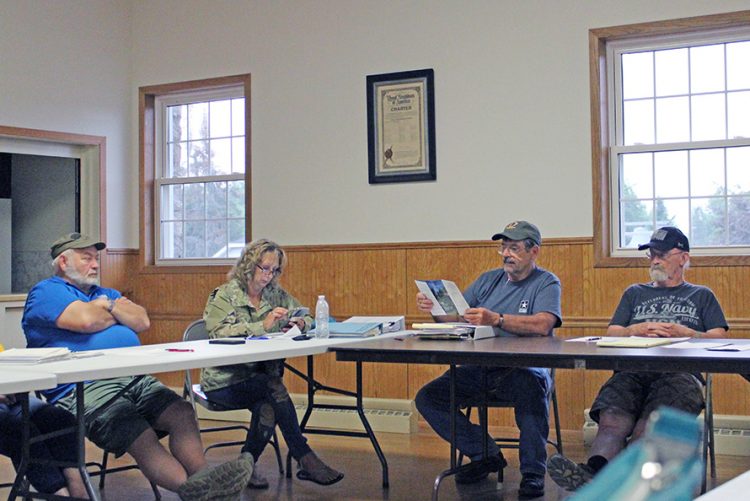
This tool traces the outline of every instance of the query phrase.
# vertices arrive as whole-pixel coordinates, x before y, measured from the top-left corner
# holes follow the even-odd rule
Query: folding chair
[[[135,469],[139,469],[138,465],[134,464],[112,468],[108,468],[108,458],[111,451],[103,450],[103,455],[101,463],[93,462],[87,462],[86,464],[87,468],[95,467],[98,471],[89,473],[90,476],[94,476],[99,475],[99,489],[104,491],[106,475],[109,473],[113,473]],[[161,500],[161,494],[156,483],[150,480],[149,481],[150,485],[153,492],[155,500],[157,501]]]
[[[470,419],[472,408],[476,407],[479,412],[479,423],[486,435],[488,432],[488,408],[514,408],[514,403],[509,401],[493,399],[491,393],[487,392],[481,398],[467,402],[463,405],[466,409],[466,417]],[[551,377],[553,385],[550,395],[550,400],[552,405],[555,424],[555,441],[548,439],[547,443],[555,448],[559,454],[563,454],[563,448],[560,424],[558,404],[556,392],[555,375],[554,367],[551,371]],[[520,439],[513,437],[497,437],[493,439],[500,448],[520,449]],[[498,482],[500,485],[503,481],[503,470],[498,471]],[[463,454],[459,452],[458,465],[461,465],[463,458]],[[484,387],[486,387],[486,373],[485,375]]]
[[[704,390],[705,394],[705,404],[703,430],[703,445],[702,449],[703,467],[703,475],[701,487],[701,493],[705,493],[707,488],[708,460],[710,460],[710,474],[712,481],[715,485],[716,477],[715,442],[713,415],[712,390],[712,373],[707,373],[704,378],[705,382]]]
[[[200,384],[194,384],[189,369],[185,373],[183,396],[188,398],[195,409],[196,403],[208,410],[213,411],[225,411],[247,409],[240,406],[230,407],[210,401],[203,391]],[[191,323],[186,329],[183,336],[183,341],[191,341],[209,339],[204,320],[198,320]],[[231,425],[203,428],[199,429],[201,433],[206,433],[235,430],[244,430],[246,434],[249,430],[248,426],[236,424],[237,425]],[[277,436],[275,428],[270,443],[275,451],[280,474],[283,474],[284,470]],[[220,442],[206,447],[205,451],[215,448],[234,446],[241,446],[245,444],[245,440],[235,441]]]

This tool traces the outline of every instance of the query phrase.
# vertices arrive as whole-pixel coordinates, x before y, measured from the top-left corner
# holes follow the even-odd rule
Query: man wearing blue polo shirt
[[[207,467],[192,406],[151,376],[144,376],[92,420],[90,416],[104,406],[111,397],[131,383],[134,378],[130,377],[86,382],[84,388],[87,437],[97,445],[118,455],[128,452],[135,460],[146,477],[158,485],[178,493],[183,500],[206,500],[235,499],[248,482],[252,471],[252,458],[244,456],[213,468]],[[69,347],[73,352],[140,345],[137,333],[148,329],[150,322],[145,309],[114,290],[98,286],[98,251],[105,249],[105,244],[78,233],[72,233],[59,238],[51,247],[54,275],[31,288],[26,301],[22,323],[29,347]],[[75,412],[77,400],[73,384],[66,384],[44,392],[48,400],[63,408]],[[167,432],[170,438],[169,451],[159,441],[157,432]]]

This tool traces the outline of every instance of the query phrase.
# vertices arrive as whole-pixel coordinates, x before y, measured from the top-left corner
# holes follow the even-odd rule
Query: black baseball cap
[[[502,239],[518,241],[529,239],[533,241],[537,245],[541,245],[542,240],[540,231],[536,226],[526,221],[514,221],[505,226],[505,228],[500,232],[492,236],[492,240],[497,240]]]
[[[652,248],[659,251],[666,252],[675,248],[685,252],[690,250],[688,238],[684,235],[680,229],[670,226],[666,226],[658,229],[652,234],[649,242],[645,244],[639,245],[638,250],[643,250],[648,248]]]
[[[51,247],[51,256],[53,260],[68,249],[81,249],[94,246],[97,250],[101,250],[107,247],[105,243],[76,232],[65,235],[54,242]]]

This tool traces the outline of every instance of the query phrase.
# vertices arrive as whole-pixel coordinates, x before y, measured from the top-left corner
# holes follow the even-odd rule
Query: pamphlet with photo
[[[430,313],[436,322],[459,322],[463,321],[463,313],[470,307],[459,289],[454,282],[447,280],[414,280],[417,286],[421,293],[422,293],[433,302],[433,307]]]

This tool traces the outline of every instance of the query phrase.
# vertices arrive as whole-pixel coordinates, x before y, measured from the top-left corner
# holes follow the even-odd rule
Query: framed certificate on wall
[[[430,69],[408,71],[367,76],[368,159],[370,184],[436,180],[434,89],[434,71]]]

